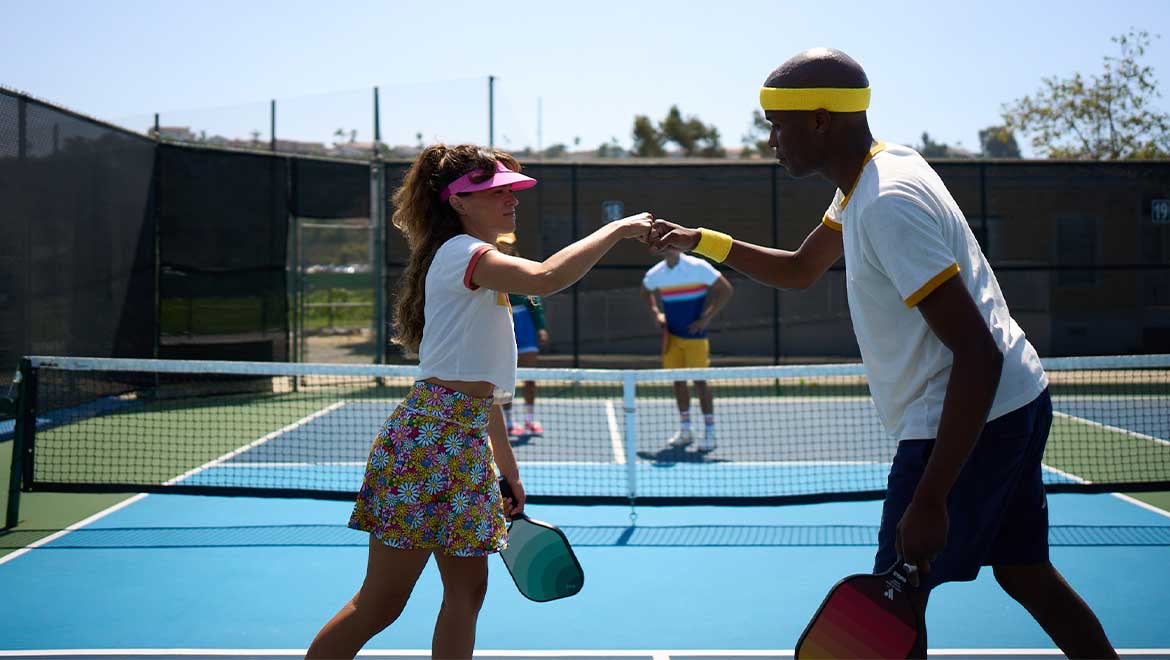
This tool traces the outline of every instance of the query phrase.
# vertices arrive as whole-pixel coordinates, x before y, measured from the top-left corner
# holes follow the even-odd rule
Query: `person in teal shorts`
[[[539,362],[539,352],[541,348],[547,347],[549,340],[541,299],[537,296],[509,294],[518,354],[518,366],[522,368],[537,367]],[[515,437],[543,436],[543,427],[535,415],[536,384],[535,380],[525,380],[523,389],[524,405],[524,418],[522,426],[513,416],[511,403],[504,406],[504,412],[509,435]],[[500,235],[497,242],[502,252],[514,256],[519,256],[515,246],[516,238],[514,233]]]

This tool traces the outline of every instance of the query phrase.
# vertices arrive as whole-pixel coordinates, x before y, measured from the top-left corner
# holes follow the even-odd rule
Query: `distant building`
[[[199,137],[186,126],[160,126],[158,129],[158,137],[162,139],[187,142],[197,142]]]

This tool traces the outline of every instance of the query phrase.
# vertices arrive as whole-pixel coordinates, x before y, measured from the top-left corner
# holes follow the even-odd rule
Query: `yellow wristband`
[[[718,263],[723,262],[729,253],[733,244],[733,240],[730,235],[704,228],[700,228],[701,236],[699,241],[693,252],[706,257]]]

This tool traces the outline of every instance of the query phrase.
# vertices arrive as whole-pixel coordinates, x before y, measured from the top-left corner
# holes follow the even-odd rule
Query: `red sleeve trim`
[[[480,259],[485,253],[493,248],[489,245],[481,245],[472,255],[469,261],[464,275],[463,282],[465,287],[472,291],[476,290],[480,287],[472,283],[472,278],[474,270]]]

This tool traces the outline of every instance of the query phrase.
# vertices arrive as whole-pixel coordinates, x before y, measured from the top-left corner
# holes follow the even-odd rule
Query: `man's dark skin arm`
[[[929,572],[929,563],[944,549],[949,523],[946,506],[948,495],[982,431],[996,393],[1004,359],[985,321],[959,275],[947,280],[920,302],[917,307],[931,330],[953,354],[953,361],[934,447],[913,498],[897,526],[896,547],[898,554],[924,572]]]
[[[821,223],[811,232],[795,252],[765,247],[736,240],[723,263],[762,284],[782,289],[804,289],[816,282],[843,254],[843,242],[841,233]],[[665,220],[656,219],[652,231],[651,250],[658,251],[670,247],[690,252],[698,245],[700,234],[698,229],[685,228]]]

